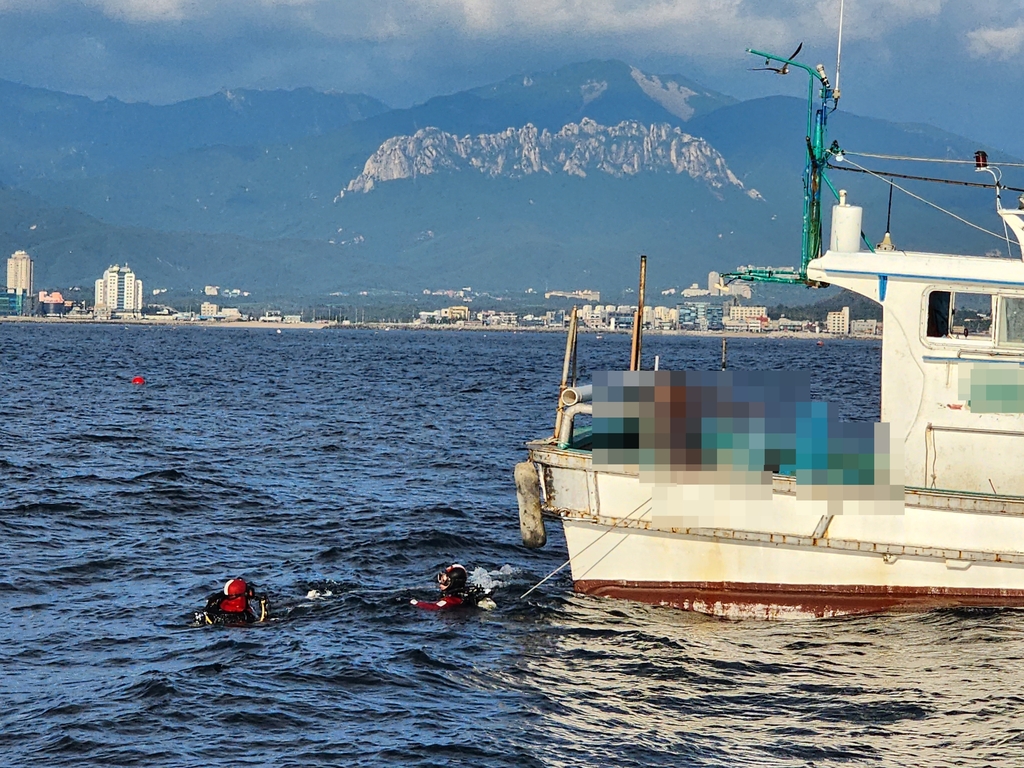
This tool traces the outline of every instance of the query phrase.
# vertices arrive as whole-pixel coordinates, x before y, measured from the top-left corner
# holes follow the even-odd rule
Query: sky
[[[748,71],[761,63],[743,52],[749,47],[787,55],[802,41],[801,60],[835,70],[840,0],[0,0],[0,79],[98,98],[168,103],[234,88],[297,88],[368,93],[398,108],[521,73],[546,71],[590,58],[620,59],[653,74],[683,74],[711,88],[744,99],[778,93],[805,95],[805,80]],[[898,121],[927,123],[1024,156],[1024,0],[844,0],[841,107],[856,113]]]

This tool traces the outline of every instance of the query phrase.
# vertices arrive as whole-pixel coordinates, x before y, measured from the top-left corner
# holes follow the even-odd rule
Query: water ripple
[[[565,571],[522,601],[519,596],[564,561],[564,541],[552,526],[548,548],[531,552],[520,545],[511,467],[523,457],[522,442],[550,431],[564,342],[557,335],[246,331],[0,324],[0,342],[18,371],[4,382],[5,429],[0,451],[0,610],[6,619],[0,633],[0,748],[10,765],[494,766],[687,766],[1014,765],[1024,745],[1024,611],[952,610],[787,624],[725,621],[632,603],[574,595]],[[878,414],[878,344],[735,339],[728,350],[734,367],[809,369],[815,397],[836,397],[843,418],[874,419]],[[270,624],[243,628],[189,626],[194,610],[231,575],[253,579],[273,599]],[[433,594],[433,574],[456,559],[496,583],[494,611],[430,614],[409,606],[409,599]],[[651,337],[647,348],[667,368],[717,368],[721,347],[716,339]],[[581,372],[622,368],[630,340],[611,335],[582,343]]]

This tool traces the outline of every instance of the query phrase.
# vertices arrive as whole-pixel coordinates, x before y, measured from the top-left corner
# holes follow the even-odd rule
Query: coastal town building
[[[770,321],[769,328],[784,332],[798,332],[806,329],[807,325],[807,321],[792,319],[781,315],[777,321]]]
[[[6,284],[8,292],[28,296],[33,295],[33,262],[28,253],[22,250],[17,250],[7,260],[7,277]]]
[[[459,298],[468,301],[473,301],[469,295],[472,291],[471,287],[465,287],[460,290],[450,289],[435,290],[423,289],[423,295],[445,296],[451,299]],[[362,291],[360,295],[366,295]]]
[[[8,292],[0,293],[0,316],[15,316],[23,314],[26,307],[25,294],[12,292]]]
[[[768,316],[767,307],[763,306],[748,306],[734,305],[729,308],[728,315],[731,320],[738,321],[744,321],[752,319],[759,320]]]
[[[200,308],[200,315],[206,317],[212,317],[218,315],[219,308],[217,304],[210,302],[202,302]]]
[[[39,314],[50,317],[57,316],[62,316],[68,313],[73,307],[73,302],[65,300],[61,292],[57,291],[53,292],[39,291],[36,312]]]
[[[477,314],[477,319],[484,325],[498,327],[513,327],[518,325],[518,314],[514,312],[507,312],[486,310]]]
[[[674,330],[678,327],[679,317],[679,309],[660,306],[653,307],[653,320],[651,327],[656,330]]]
[[[709,302],[684,302],[677,307],[678,317],[677,328],[683,330],[710,331],[723,329],[723,305]]]
[[[124,267],[113,265],[104,272],[103,277],[95,282],[95,309],[97,317],[108,316],[137,315],[141,313],[143,293],[143,282],[137,279],[135,274],[125,263]]]
[[[857,335],[879,335],[881,331],[881,324],[878,320],[872,319],[864,319],[860,320],[850,320],[850,333]]]
[[[589,304],[585,304],[580,309],[578,313],[579,320],[583,327],[597,327],[601,324],[603,315],[603,309],[600,305],[596,306]]]
[[[558,298],[579,299],[584,301],[595,302],[600,301],[600,292],[593,290],[578,290],[576,291],[549,291],[544,293],[545,299]]]
[[[768,316],[767,307],[761,306],[748,306],[734,305],[729,308],[728,314],[723,320],[723,326],[725,330],[737,332],[763,332],[767,330],[770,321]]]
[[[636,307],[631,307],[627,305],[620,305],[612,308],[608,313],[607,318],[607,328],[610,330],[630,330],[634,327]]]
[[[682,290],[681,292],[682,296],[687,297],[707,296],[712,294],[710,289],[701,289],[697,283],[693,283],[690,287]]]
[[[826,320],[826,329],[829,334],[836,335],[849,335],[850,331],[850,312],[849,307],[843,307],[841,311],[828,312]]]

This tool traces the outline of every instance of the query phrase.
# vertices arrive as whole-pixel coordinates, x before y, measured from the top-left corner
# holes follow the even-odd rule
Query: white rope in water
[[[990,235],[1000,240],[1005,242],[1006,238],[1005,235],[994,232],[971,222],[956,214],[904,188],[892,181],[866,168],[851,160],[845,158],[846,153],[844,151],[844,160],[864,172],[888,184],[913,198],[918,200],[955,219],[977,230]]]
[[[963,164],[976,165],[976,160],[966,160],[939,158],[927,158],[908,156],[891,155],[851,151],[843,149],[843,154],[876,159],[882,159],[900,161],[925,162],[947,164]],[[998,162],[992,164],[1002,167],[1024,167],[1024,163]]]
[[[644,510],[645,506],[649,504],[653,499],[649,498],[644,501],[635,509],[625,517],[618,520],[607,530],[578,552],[546,576],[531,588],[521,595],[519,599],[523,599],[570,564],[574,558],[579,556],[613,530],[620,524],[628,520],[639,511]]]

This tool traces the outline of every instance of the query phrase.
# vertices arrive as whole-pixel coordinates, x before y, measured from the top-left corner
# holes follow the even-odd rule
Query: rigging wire
[[[909,156],[890,155],[873,153],[859,152],[855,152],[843,149],[843,154],[876,159],[881,159],[901,161],[926,162],[946,164],[964,164],[975,165],[976,161],[974,159],[968,160],[937,158],[928,158]],[[1024,168],[1024,163],[1000,162],[995,164],[1002,167],[1011,167]]]
[[[885,178],[880,174],[865,168],[853,161],[844,158],[845,162],[848,162],[858,168],[863,172],[875,177],[884,182],[893,186],[911,197],[920,201],[948,215],[966,225],[977,230],[990,235],[1002,241],[1006,239],[1000,234],[982,227],[969,221],[958,215],[910,191],[890,180]],[[831,167],[838,168],[838,166],[829,166]]]
[[[885,177],[924,181],[971,187],[994,189],[996,185],[978,182],[971,182],[930,177],[902,174],[885,171],[875,171],[861,170],[829,164],[827,167],[831,169],[849,172],[862,173],[872,173]],[[1005,186],[1000,184],[998,189],[1024,192],[1024,188]],[[851,154],[844,151],[844,155]]]

